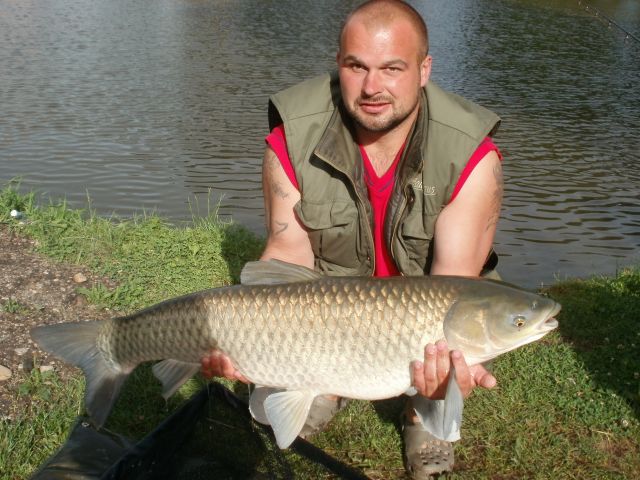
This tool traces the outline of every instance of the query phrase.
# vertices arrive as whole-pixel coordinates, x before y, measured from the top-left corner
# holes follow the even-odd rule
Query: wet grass
[[[629,269],[614,277],[560,282],[543,292],[561,302],[560,329],[536,344],[523,347],[496,360],[492,366],[500,384],[495,390],[475,392],[467,402],[461,440],[456,445],[455,479],[518,479],[523,478],[628,479],[640,477],[640,298],[640,269]],[[0,221],[37,240],[40,251],[57,259],[82,263],[112,278],[114,287],[97,284],[84,293],[95,303],[127,311],[189,291],[236,282],[242,263],[259,255],[263,241],[234,224],[222,224],[212,217],[179,229],[154,216],[125,220],[98,218],[89,211],[70,210],[62,203],[36,206],[35,195],[18,195],[12,187],[0,191]],[[270,438],[239,412],[212,397],[204,419],[187,447],[190,452],[200,455],[216,478],[336,478],[329,471],[291,451],[278,452]],[[80,375],[63,383],[52,373],[35,373],[26,379],[18,394],[32,399],[21,418],[0,423],[0,480],[27,478],[64,440],[81,408],[83,380]],[[371,478],[404,478],[398,420],[404,399],[394,399],[382,402],[353,401],[313,443],[346,464],[359,469]],[[144,436],[203,385],[202,379],[192,379],[168,403],[161,400],[159,385],[146,365],[131,376],[106,426],[132,439]],[[11,208],[26,213],[21,221],[8,215]],[[243,385],[228,385],[242,394],[247,391]]]

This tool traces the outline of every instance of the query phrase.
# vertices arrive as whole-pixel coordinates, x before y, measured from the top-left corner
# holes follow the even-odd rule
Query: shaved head
[[[407,21],[411,26],[418,38],[418,56],[421,61],[428,53],[428,33],[426,25],[422,17],[413,7],[401,0],[369,0],[361,5],[351,12],[345,20],[341,29],[339,47],[342,49],[345,31],[351,22],[357,22],[362,24],[369,30],[378,29],[382,27],[387,27],[395,23],[399,20]]]

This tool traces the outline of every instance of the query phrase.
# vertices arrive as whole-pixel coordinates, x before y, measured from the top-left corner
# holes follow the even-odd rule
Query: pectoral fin
[[[155,364],[152,368],[153,374],[161,381],[163,386],[162,395],[165,400],[169,398],[189,379],[196,374],[200,368],[200,364],[182,362],[172,359],[168,359]]]
[[[285,391],[271,394],[264,400],[264,411],[269,423],[272,427],[276,438],[276,442],[280,448],[287,448],[295,439],[303,427],[307,418],[312,403],[316,395],[310,391],[304,391],[295,390],[291,391]]]
[[[456,441],[460,439],[460,429],[462,420],[463,404],[463,397],[455,376],[455,370],[452,366],[446,393],[444,400],[432,400],[418,395],[413,398],[413,405],[417,415],[426,430],[439,439],[451,442]]]
[[[459,440],[462,420],[464,398],[457,382],[455,368],[451,366],[450,375],[445,400],[445,410],[444,429],[445,439],[450,442]]]

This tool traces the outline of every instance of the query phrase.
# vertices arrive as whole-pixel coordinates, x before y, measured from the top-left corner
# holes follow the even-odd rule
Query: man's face
[[[361,128],[369,132],[386,132],[405,122],[413,122],[419,108],[420,88],[426,85],[430,73],[431,59],[430,55],[420,60],[420,47],[418,37],[408,22],[400,20],[392,25],[369,28],[354,18],[346,25],[341,42],[341,48],[337,56],[341,88],[344,103],[347,110]]]

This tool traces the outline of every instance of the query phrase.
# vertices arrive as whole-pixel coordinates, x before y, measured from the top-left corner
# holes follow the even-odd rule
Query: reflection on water
[[[147,209],[178,220],[191,218],[191,209],[204,215],[207,205],[262,233],[263,213],[259,171],[266,130],[267,95],[333,66],[337,33],[342,16],[358,2],[176,0],[88,2],[84,0],[8,0],[0,3],[0,98],[0,180],[23,176],[23,185],[56,197],[64,195],[73,206],[85,206],[87,192],[98,212],[127,215]],[[497,240],[505,278],[531,287],[559,276],[614,272],[618,266],[639,261],[640,225],[638,154],[640,147],[640,47],[573,0],[434,0],[414,3],[429,21],[435,80],[447,88],[479,102],[501,114],[503,121],[497,140],[505,156],[506,198]],[[637,0],[597,0],[589,3],[637,35],[640,31],[640,8]]]

